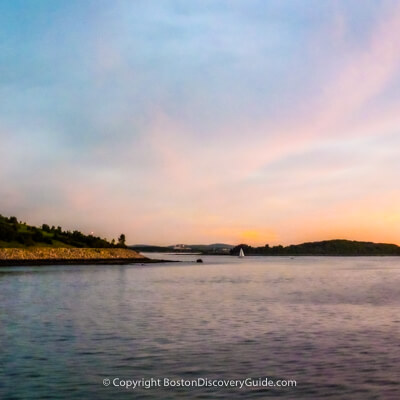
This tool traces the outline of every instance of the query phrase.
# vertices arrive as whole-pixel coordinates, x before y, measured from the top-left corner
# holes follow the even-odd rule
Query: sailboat
[[[243,249],[241,247],[239,254],[239,258],[243,258],[245,256],[244,253]]]

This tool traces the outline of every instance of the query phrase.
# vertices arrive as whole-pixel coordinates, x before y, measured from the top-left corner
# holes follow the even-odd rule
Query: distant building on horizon
[[[184,244],[178,244],[174,246],[173,249],[176,250],[191,250],[191,248]]]

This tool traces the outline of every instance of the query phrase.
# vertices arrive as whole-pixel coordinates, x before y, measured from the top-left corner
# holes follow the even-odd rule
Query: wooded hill
[[[246,255],[291,256],[373,256],[400,256],[400,247],[394,244],[390,244],[367,242],[344,240],[325,240],[327,241],[309,242],[297,245],[290,245],[285,247],[280,245],[271,247],[268,245],[261,247],[253,247],[243,244],[234,247],[230,252],[231,255],[238,255],[241,247]]]
[[[125,235],[121,234],[118,241],[112,240],[111,242],[99,237],[92,235],[86,235],[76,230],[72,231],[64,231],[60,226],[56,227],[43,224],[40,228],[26,224],[25,222],[19,222],[16,217],[5,217],[0,214],[0,247],[26,247],[30,246],[49,247],[59,247],[104,248],[125,248]]]

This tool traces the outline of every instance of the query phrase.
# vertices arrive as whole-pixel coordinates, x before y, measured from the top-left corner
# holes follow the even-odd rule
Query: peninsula
[[[125,244],[125,235],[121,234],[117,241],[111,241],[92,235],[85,235],[78,231],[65,231],[60,227],[49,226],[44,223],[40,228],[18,221],[16,217],[4,217],[0,215],[0,266],[58,265],[75,264],[122,264],[158,262],[162,260],[153,260],[143,256],[138,252],[127,248]]]

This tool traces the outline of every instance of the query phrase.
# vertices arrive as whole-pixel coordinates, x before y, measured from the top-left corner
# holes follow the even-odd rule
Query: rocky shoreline
[[[49,265],[68,265],[91,264],[95,265],[118,264],[145,263],[163,262],[165,260],[153,260],[148,258],[133,250],[117,248],[57,248],[33,247],[27,249],[15,248],[0,248],[0,266],[26,266]]]

